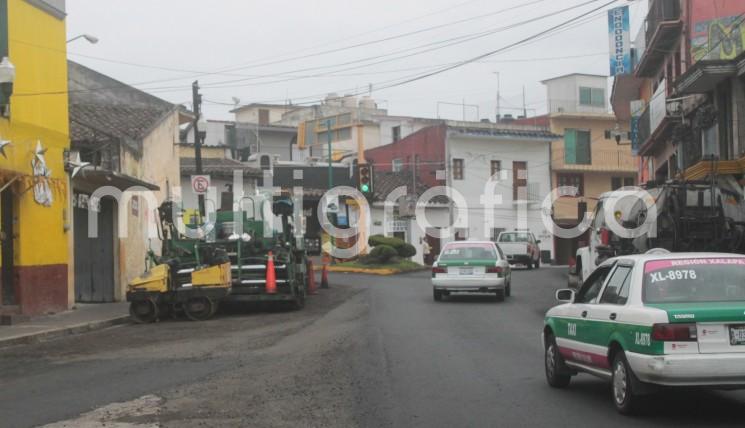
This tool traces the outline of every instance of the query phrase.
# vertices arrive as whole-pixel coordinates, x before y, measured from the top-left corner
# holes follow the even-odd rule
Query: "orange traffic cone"
[[[327,289],[329,288],[328,275],[328,268],[327,270],[328,264],[324,263],[322,271],[321,288],[322,289]]]
[[[268,257],[266,267],[266,292],[269,294],[276,294],[277,290],[276,275],[272,251],[268,252]]]
[[[307,268],[308,280],[308,294],[317,294],[317,286],[315,280],[315,275],[314,268],[312,260],[308,260]]]

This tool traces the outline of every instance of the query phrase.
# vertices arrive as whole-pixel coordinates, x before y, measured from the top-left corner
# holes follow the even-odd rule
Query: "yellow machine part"
[[[135,291],[158,292],[164,293],[168,291],[168,282],[170,271],[170,266],[163,264],[154,267],[142,276],[131,281],[129,285],[129,291]]]
[[[225,263],[223,264],[209,267],[194,271],[191,275],[192,277],[192,287],[222,287],[226,288],[231,286],[231,267],[230,263]]]

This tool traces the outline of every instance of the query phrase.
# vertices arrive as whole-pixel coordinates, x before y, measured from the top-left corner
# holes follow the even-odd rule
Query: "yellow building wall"
[[[219,147],[203,146],[201,153],[203,158],[218,159],[222,159],[226,158],[229,154],[229,150],[224,147]],[[195,150],[193,145],[179,145],[178,150],[179,156],[183,158],[195,158]]]
[[[554,217],[558,219],[577,220],[578,202],[586,202],[590,212],[594,209],[598,197],[603,193],[611,190],[611,177],[636,177],[638,168],[636,158],[631,155],[631,148],[627,141],[622,145],[617,144],[615,139],[605,139],[605,131],[616,128],[617,121],[613,115],[598,115],[594,117],[552,117],[550,121],[551,131],[562,136],[566,129],[590,130],[591,146],[591,165],[580,165],[564,164],[564,139],[552,142],[552,181],[554,187],[558,187],[558,174],[582,174],[584,178],[584,196],[579,198],[569,197],[563,197],[554,203]],[[620,126],[623,131],[629,130],[627,123],[621,123]]]
[[[24,312],[36,312],[51,301],[58,302],[62,292],[68,293],[67,267],[70,251],[70,240],[66,231],[70,217],[68,210],[68,177],[64,169],[64,151],[69,148],[69,136],[65,21],[58,19],[23,0],[8,0],[8,22],[9,58],[17,70],[13,95],[10,102],[10,118],[0,118],[0,136],[12,144],[5,149],[7,158],[0,156],[0,181],[4,184],[18,176],[11,188],[15,197],[15,258],[17,297]],[[49,183],[53,193],[53,203],[50,208],[34,202],[32,161],[38,140],[46,151],[44,155],[51,176]],[[55,277],[62,284],[50,285],[40,284],[52,271],[56,272]],[[45,271],[23,268],[27,267],[47,267]],[[43,288],[47,290],[40,296],[34,296]],[[58,277],[63,270],[65,278]]]

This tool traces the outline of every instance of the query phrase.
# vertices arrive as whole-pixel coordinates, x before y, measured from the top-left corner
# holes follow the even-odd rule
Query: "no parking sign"
[[[191,180],[192,188],[195,194],[202,195],[206,194],[210,186],[210,175],[192,175]]]

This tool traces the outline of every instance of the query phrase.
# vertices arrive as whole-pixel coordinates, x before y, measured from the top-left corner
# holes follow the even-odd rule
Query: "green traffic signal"
[[[370,189],[368,184],[365,184],[361,185],[361,190],[364,194],[365,193],[369,192]]]

